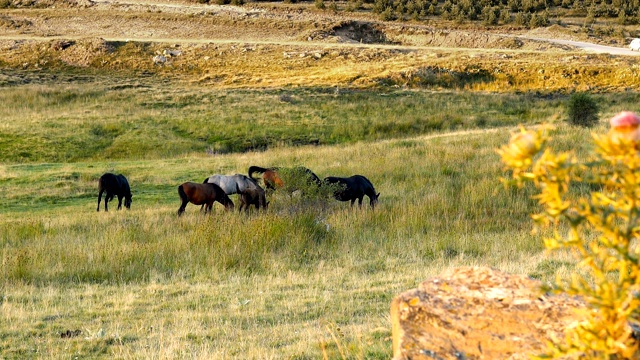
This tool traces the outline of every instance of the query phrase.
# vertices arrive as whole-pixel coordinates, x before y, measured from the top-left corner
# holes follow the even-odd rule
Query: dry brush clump
[[[637,143],[640,138],[640,117],[630,112],[623,112],[611,119],[611,129],[607,135],[594,134],[595,148],[591,157],[580,161],[574,154],[566,152],[556,153],[547,147],[549,137],[545,130],[529,131],[523,130],[513,136],[509,144],[499,151],[503,161],[512,172],[513,183],[520,185],[530,181],[540,190],[536,197],[543,210],[532,218],[541,226],[553,228],[553,235],[544,239],[546,248],[553,251],[567,249],[577,258],[578,266],[570,279],[557,279],[555,291],[582,297],[592,310],[581,313],[582,320],[566,332],[564,339],[553,339],[544,358],[635,359],[640,355],[634,329],[638,328],[640,299],[640,270],[638,238],[640,234],[640,157]],[[575,189],[582,184],[587,184],[593,190],[581,193]]]

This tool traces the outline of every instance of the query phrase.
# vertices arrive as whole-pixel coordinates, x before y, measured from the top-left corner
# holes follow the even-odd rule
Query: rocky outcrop
[[[585,307],[582,302],[573,298],[542,294],[539,281],[520,275],[507,274],[494,269],[482,267],[454,268],[441,275],[423,282],[418,287],[396,296],[392,302],[391,310],[394,360],[409,359],[528,359],[530,354],[538,354],[543,351],[550,336],[562,338],[564,329],[577,321],[576,309]]]

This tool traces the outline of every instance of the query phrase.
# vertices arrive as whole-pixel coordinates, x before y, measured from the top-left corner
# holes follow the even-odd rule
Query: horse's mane
[[[374,186],[369,179],[364,176],[360,175],[359,176],[361,177],[370,185],[374,192],[375,194],[375,188]]]

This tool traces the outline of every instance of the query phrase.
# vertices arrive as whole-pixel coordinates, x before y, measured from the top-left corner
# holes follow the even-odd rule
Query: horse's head
[[[263,190],[261,191],[259,191],[259,206],[266,210],[269,204],[269,203],[266,199],[265,191]]]
[[[235,206],[231,199],[230,200],[227,196],[227,200],[225,204],[224,204],[226,212],[227,211],[233,211]]]
[[[124,204],[125,208],[130,209],[131,207],[132,201],[132,197],[133,196],[129,195],[125,197],[125,199]]]
[[[378,200],[380,193],[378,193],[370,197],[370,206],[374,209],[378,202]]]

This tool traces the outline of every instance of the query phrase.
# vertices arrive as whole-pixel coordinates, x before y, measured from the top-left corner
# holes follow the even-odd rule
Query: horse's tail
[[[188,201],[188,197],[185,192],[183,188],[183,185],[180,185],[178,188],[178,193],[180,197],[183,202],[187,202]]]
[[[98,191],[101,192],[105,190],[106,190],[106,183],[105,185],[106,179],[103,177],[105,176],[103,176],[99,178],[98,183]]]
[[[269,170],[269,169],[257,166],[250,166],[248,169],[248,174],[249,178],[253,178],[252,174],[256,172],[261,173],[263,173]]]
[[[312,182],[319,187],[322,185],[322,181],[321,180],[314,172],[309,169],[306,169],[306,171],[309,175],[311,179]]]

